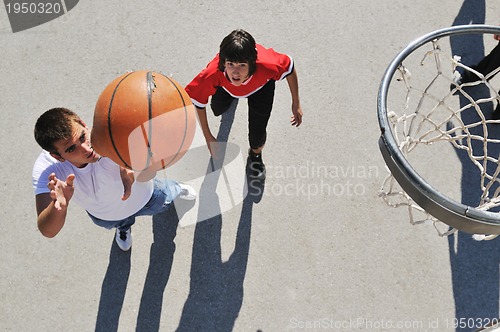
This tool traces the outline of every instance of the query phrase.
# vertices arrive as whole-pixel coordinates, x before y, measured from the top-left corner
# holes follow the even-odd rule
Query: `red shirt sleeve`
[[[208,64],[206,68],[201,71],[185,88],[193,103],[196,107],[203,108],[208,104],[209,97],[215,93],[217,88],[220,84],[218,75],[220,76],[218,68],[219,57],[217,53],[215,58]]]
[[[293,66],[294,66],[292,58],[286,54],[277,52],[272,48],[266,49],[261,45],[257,44],[258,58],[257,63],[261,65],[268,73],[269,78],[278,81],[283,79],[293,71]]]

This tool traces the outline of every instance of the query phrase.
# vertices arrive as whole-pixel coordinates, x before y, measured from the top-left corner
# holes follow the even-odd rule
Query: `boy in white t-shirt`
[[[116,242],[123,251],[129,250],[132,244],[131,227],[134,223],[136,216],[156,214],[167,210],[176,197],[192,201],[197,197],[194,189],[184,184],[164,179],[155,178],[146,182],[134,181],[133,172],[118,165],[108,158],[101,156],[94,151],[90,143],[90,131],[82,120],[73,112],[65,108],[53,108],[41,115],[37,121],[34,132],[36,141],[44,149],[35,162],[33,169],[33,182],[38,220],[38,228],[43,235],[50,238],[56,236],[64,225],[69,203],[73,201],[85,209],[95,224],[109,229],[116,228]]]

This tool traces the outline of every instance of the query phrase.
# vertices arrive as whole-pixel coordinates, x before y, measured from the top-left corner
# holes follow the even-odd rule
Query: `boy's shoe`
[[[261,200],[262,199],[265,188],[265,179],[261,180],[262,179],[254,179],[251,178],[247,179],[247,195],[244,200],[248,200],[254,204],[258,204]]]
[[[500,120],[500,103],[498,102],[497,101],[497,105],[494,111],[493,112],[492,116],[493,120]]]
[[[122,251],[129,251],[132,245],[132,241],[131,228],[125,231],[121,231],[121,230],[117,228],[116,231],[115,239],[117,244]]]
[[[454,85],[459,86],[463,84],[468,83],[479,81],[480,79],[478,76],[471,72],[466,70],[462,75],[457,69],[453,73],[453,83],[450,88],[454,88],[456,86]]]
[[[183,183],[179,183],[180,188],[181,186],[181,191],[179,195],[179,198],[184,200],[188,200],[191,201],[196,199],[197,195],[195,189],[190,186]]]
[[[467,83],[476,82],[474,81],[479,81],[480,79],[478,76],[473,73],[469,71],[465,71],[463,75],[462,76],[461,82],[462,84]]]
[[[250,149],[249,148],[247,163],[247,169],[249,177],[256,179],[262,180],[265,179],[266,175],[266,169],[262,159],[262,153],[256,154]]]

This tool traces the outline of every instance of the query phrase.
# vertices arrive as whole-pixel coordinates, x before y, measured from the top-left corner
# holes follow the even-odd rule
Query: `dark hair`
[[[54,146],[54,143],[60,140],[65,140],[71,138],[72,132],[72,122],[76,122],[83,125],[82,121],[78,115],[66,108],[51,108],[40,116],[35,124],[34,133],[35,139],[40,146],[47,151],[59,155],[59,154]]]
[[[248,62],[249,66],[249,75],[251,75],[255,72],[257,56],[256,44],[254,38],[247,32],[241,29],[238,29],[233,31],[222,40],[219,51],[219,62],[218,69],[224,72],[224,65],[225,61],[237,62],[238,63]]]

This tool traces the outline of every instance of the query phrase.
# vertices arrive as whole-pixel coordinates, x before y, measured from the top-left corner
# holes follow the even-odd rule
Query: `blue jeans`
[[[108,229],[117,228],[121,231],[127,231],[135,222],[135,217],[139,216],[152,215],[150,216],[166,211],[170,206],[174,199],[180,194],[181,190],[180,186],[176,181],[154,178],[154,188],[152,196],[146,205],[136,213],[124,219],[116,221],[108,221],[97,218],[87,212],[93,222],[97,225]]]

